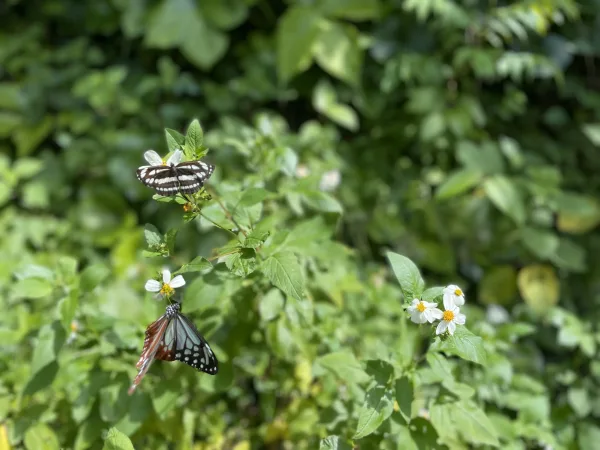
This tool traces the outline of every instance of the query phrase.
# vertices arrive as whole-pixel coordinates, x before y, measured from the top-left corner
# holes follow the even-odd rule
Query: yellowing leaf
[[[518,285],[521,296],[531,309],[538,313],[542,313],[558,303],[560,288],[559,281],[552,267],[545,265],[531,265],[523,268],[518,275]]]

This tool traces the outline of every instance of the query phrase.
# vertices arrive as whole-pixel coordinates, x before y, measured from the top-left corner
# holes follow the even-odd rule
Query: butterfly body
[[[218,362],[211,348],[190,320],[180,312],[180,303],[175,303],[167,306],[165,313],[158,319],[147,327],[141,356],[136,366],[140,370],[129,390],[129,394],[132,394],[143,378],[154,360],[158,359],[168,361],[181,361],[201,371],[213,375],[218,372]]]
[[[169,161],[164,164],[142,166],[137,169],[136,174],[138,179],[145,185],[154,189],[159,195],[170,196],[180,193],[185,194],[192,194],[198,191],[210,177],[214,171],[214,165],[199,161],[189,161],[176,163]]]

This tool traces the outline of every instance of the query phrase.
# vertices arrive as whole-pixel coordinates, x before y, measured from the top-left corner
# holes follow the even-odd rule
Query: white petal
[[[169,270],[167,269],[163,269],[162,273],[163,277],[163,283],[165,284],[169,284],[171,280],[171,274]]]
[[[161,288],[161,284],[158,280],[151,279],[146,282],[145,286],[145,290],[151,292],[159,292]]]
[[[153,166],[162,165],[163,163],[162,159],[158,154],[158,153],[153,150],[148,150],[144,153],[144,157],[149,164]]]
[[[455,315],[454,322],[457,324],[464,325],[466,321],[466,316],[463,314],[459,313]]]
[[[414,311],[418,311],[417,310],[416,306],[409,306],[407,309],[408,312],[412,314]]]
[[[460,306],[464,305],[465,301],[464,295],[458,296],[455,295],[453,301],[454,299],[454,303],[456,306]]]
[[[457,285],[452,284],[447,286],[443,289],[444,294],[454,294],[454,293],[458,287]]]
[[[415,311],[411,316],[411,321],[415,323],[420,324],[424,323],[426,320],[421,313],[415,310]]]
[[[182,151],[178,149],[169,157],[167,161],[167,165],[176,165],[180,163],[182,158]]]
[[[438,325],[436,329],[436,335],[438,335],[443,333],[446,331],[448,324],[449,323],[445,321],[441,321]]]
[[[433,318],[437,320],[441,320],[443,317],[443,313],[440,309],[436,308],[432,308],[430,311],[431,314]]]
[[[168,284],[173,288],[178,288],[184,285],[185,285],[185,281],[182,275],[177,275],[177,276],[173,278],[173,280]]]
[[[411,307],[415,307],[419,304],[420,300],[416,298],[414,298],[411,303]]]
[[[424,304],[426,308],[433,308],[437,307],[437,303],[423,301],[423,305]]]
[[[432,313],[434,311],[431,309],[426,309],[423,313],[423,315],[427,322],[432,323],[435,319]]]
[[[448,322],[448,332],[452,335],[453,335],[456,329],[456,325],[453,321],[449,321],[451,322]]]
[[[443,301],[444,309],[447,310],[451,310],[455,307],[454,300],[454,294],[448,293],[444,293],[443,297]]]

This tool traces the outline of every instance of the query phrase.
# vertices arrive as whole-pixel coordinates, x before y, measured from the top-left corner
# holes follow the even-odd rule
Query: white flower
[[[465,304],[465,299],[463,291],[456,285],[449,285],[444,288],[443,293],[443,297],[444,305],[446,305],[447,299],[452,301],[454,305],[459,307]]]
[[[162,283],[154,279],[150,279],[146,282],[145,287],[146,291],[159,293],[157,295],[157,297],[160,293],[163,297],[169,297],[173,294],[175,289],[181,287],[185,285],[185,281],[182,275],[178,275],[171,280],[171,273],[167,268],[162,271],[163,279]]]
[[[325,172],[322,176],[319,185],[319,189],[323,191],[331,191],[338,187],[341,181],[341,175],[339,170],[336,169]]]
[[[416,298],[412,302],[410,307],[407,309],[411,316],[411,321],[415,323],[420,324],[428,322],[431,323],[435,320],[441,319],[443,315],[442,311],[437,308],[437,304],[430,302],[422,301]]]
[[[176,165],[180,163],[182,158],[182,151],[178,148],[169,158],[166,162],[162,159],[158,153],[153,150],[148,150],[144,153],[144,157],[148,163],[152,166],[156,166],[165,165],[171,166]]]
[[[310,175],[310,170],[306,165],[302,164],[301,164],[297,166],[296,171],[296,176],[299,178],[305,178]]]
[[[70,329],[71,331],[66,341],[67,345],[72,343],[77,337],[78,333],[81,329],[81,327],[80,323],[76,320],[72,320],[70,324]]]
[[[451,296],[444,295],[444,300],[443,300],[445,312],[444,310],[441,320],[436,329],[436,335],[442,334],[448,331],[450,335],[454,334],[456,328],[456,324],[464,325],[466,321],[466,316],[460,313],[460,309],[455,305],[453,300]]]

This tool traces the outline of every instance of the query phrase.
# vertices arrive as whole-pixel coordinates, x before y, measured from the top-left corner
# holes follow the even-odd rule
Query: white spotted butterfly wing
[[[165,314],[147,327],[141,356],[136,366],[139,370],[129,390],[130,396],[144,377],[153,361],[157,359],[168,361],[178,360],[206,373],[213,375],[218,372],[218,362],[212,350],[206,341],[187,317],[180,313],[180,303],[176,303],[167,306]]]

